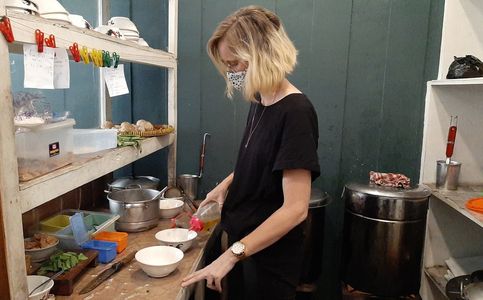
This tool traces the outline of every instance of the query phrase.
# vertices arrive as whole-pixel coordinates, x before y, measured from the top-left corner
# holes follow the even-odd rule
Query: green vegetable
[[[132,146],[136,148],[139,148],[140,146],[140,141],[144,139],[143,137],[132,135],[118,135],[117,138],[117,143],[119,147],[128,146]]]
[[[81,261],[87,260],[87,257],[83,253],[67,252],[58,251],[49,258],[49,260],[44,263],[40,268],[37,274],[44,275],[50,272],[57,272],[61,270],[66,271],[74,267]]]

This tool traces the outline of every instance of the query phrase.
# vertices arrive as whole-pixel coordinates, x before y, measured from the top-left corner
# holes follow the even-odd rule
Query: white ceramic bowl
[[[135,255],[136,260],[138,261],[143,271],[148,275],[152,277],[164,277],[168,275],[174,271],[182,260],[184,256],[183,252],[179,249],[173,247],[165,246],[153,246],[145,248],[138,251]]]
[[[174,217],[180,213],[181,212],[183,208],[184,202],[181,197],[179,198],[163,198],[159,200],[160,217],[163,218],[170,218]],[[127,40],[129,40],[128,37]]]
[[[194,240],[197,236],[197,233],[195,231],[183,228],[170,228],[172,229],[167,229],[160,231],[155,234],[155,238],[159,241],[161,245],[169,246],[177,248],[185,252],[190,248]]]
[[[29,300],[38,300],[45,299],[48,294],[53,286],[54,286],[54,282],[55,281],[51,280],[45,284],[37,289],[36,290],[33,294],[28,297]],[[36,275],[27,275],[28,290],[29,293],[39,285],[49,279],[49,277]]]
[[[115,26],[121,29],[125,29],[134,31],[139,32],[136,26],[129,18],[117,16],[118,17],[113,17],[109,20],[107,24],[110,25]]]
[[[32,10],[21,9],[21,8],[6,7],[6,9],[8,12],[12,12],[24,14],[29,15],[38,15],[38,13]]]
[[[30,255],[31,257],[32,262],[40,262],[45,260],[49,258],[56,250],[59,243],[58,239],[57,242],[47,247],[39,249],[25,249],[25,254]],[[26,238],[25,241],[29,241],[32,239],[30,238]]]
[[[139,36],[139,32],[137,31],[126,29],[121,29],[123,28],[119,29],[124,33],[128,35],[134,35]]]
[[[34,1],[36,2],[40,14],[57,13],[61,13],[68,14],[68,10],[67,12],[64,7],[56,0],[38,0]]]
[[[38,8],[36,4],[30,1],[16,0],[6,0],[5,4],[7,8],[13,8],[29,10],[34,11],[38,13]]]
[[[73,25],[80,28],[85,28],[90,29],[91,27],[91,25],[85,20],[83,16],[70,14],[69,17],[70,20],[72,24]]]
[[[149,45],[143,38],[139,38],[138,43],[138,44],[142,46],[149,47]]]

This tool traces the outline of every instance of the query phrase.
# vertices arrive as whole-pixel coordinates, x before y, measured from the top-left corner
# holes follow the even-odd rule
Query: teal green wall
[[[248,105],[240,99],[230,101],[224,97],[224,82],[206,56],[205,45],[216,25],[226,16],[237,8],[251,4],[262,5],[277,12],[283,20],[288,33],[299,50],[299,63],[290,80],[311,98],[318,113],[320,130],[319,153],[322,175],[314,184],[332,195],[334,201],[327,209],[323,276],[317,298],[333,300],[338,288],[338,274],[344,206],[339,197],[344,183],[354,180],[367,180],[369,170],[404,173],[418,182],[424,109],[425,81],[436,78],[444,0],[357,0],[353,1],[327,0],[201,1],[179,0],[178,147],[178,173],[197,173],[200,141],[203,133],[208,131],[212,136],[208,142],[205,172],[200,188],[202,196],[232,171],[245,121]]]

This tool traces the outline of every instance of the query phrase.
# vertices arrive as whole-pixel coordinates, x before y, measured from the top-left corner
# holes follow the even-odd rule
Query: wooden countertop
[[[175,299],[188,299],[194,287],[186,288],[181,288],[180,284],[182,279],[188,274],[198,269],[201,265],[205,246],[209,236],[208,234],[200,234],[194,242],[190,249],[185,252],[185,256],[176,270],[168,276],[161,278],[156,278],[150,277],[144,273],[136,260],[134,259],[122,269],[92,291],[86,294],[80,295],[78,293],[83,287],[101,271],[109,267],[111,264],[99,264],[96,268],[88,269],[82,276],[75,286],[73,294],[69,296],[56,296],[56,299],[83,299],[87,300],[94,299],[164,299],[168,300]],[[156,232],[169,228],[171,224],[169,220],[160,220],[157,227],[147,231],[138,233],[129,233],[128,244],[127,248],[114,259],[115,262],[134,250],[138,250],[145,247],[159,245],[158,241],[154,237]]]

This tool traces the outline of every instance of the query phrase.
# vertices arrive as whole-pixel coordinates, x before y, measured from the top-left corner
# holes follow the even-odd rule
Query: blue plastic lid
[[[89,240],[89,235],[87,231],[86,226],[84,222],[83,215],[80,213],[76,213],[70,217],[70,222],[73,234],[75,240],[78,245],[81,245]]]

